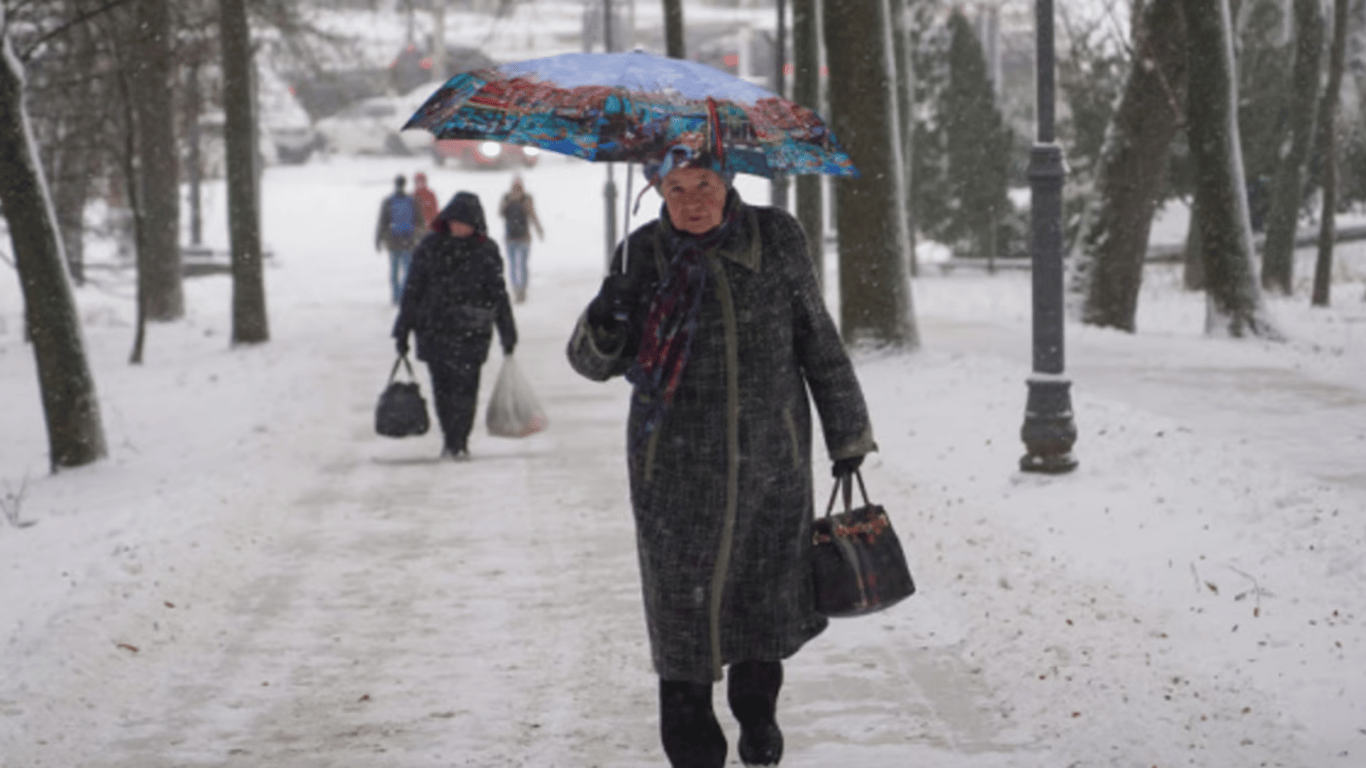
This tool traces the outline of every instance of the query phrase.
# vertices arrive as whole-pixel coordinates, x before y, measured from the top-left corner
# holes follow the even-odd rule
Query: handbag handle
[[[406,354],[398,356],[391,371],[389,381],[393,382],[397,375],[400,363],[406,368],[410,379],[416,379]]]
[[[870,504],[864,483],[861,476],[861,471],[856,469],[851,475],[844,475],[837,477],[827,506],[826,517],[830,516],[833,510],[836,499],[842,487],[843,490],[844,511],[849,512],[852,507],[853,478],[857,479],[860,492],[865,506]]]

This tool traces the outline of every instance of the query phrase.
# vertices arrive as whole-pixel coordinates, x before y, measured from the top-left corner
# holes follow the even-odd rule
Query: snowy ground
[[[270,170],[264,182],[271,343],[229,349],[230,282],[222,275],[188,280],[186,320],[150,328],[145,365],[128,366],[132,309],[128,275],[104,271],[78,295],[112,455],[94,466],[50,476],[31,349],[24,343],[17,280],[0,277],[0,494],[24,528],[0,521],[0,767],[158,768],[162,766],[630,768],[661,765],[622,458],[625,387],[579,379],[562,358],[571,322],[594,291],[603,264],[601,197],[605,168],[551,158],[525,176],[548,232],[533,248],[531,300],[516,309],[523,340],[517,351],[553,422],[549,431],[518,442],[475,433],[471,464],[438,463],[439,437],[393,441],[372,434],[372,407],[392,363],[384,259],[371,248],[375,212],[395,173],[425,170],[443,198],[464,187],[495,201],[509,175],[342,159]],[[864,472],[874,498],[888,507],[908,549],[921,593],[880,616],[836,622],[791,662],[780,708],[792,768],[1265,766],[1354,768],[1366,761],[1366,522],[1366,249],[1343,246],[1332,309],[1310,309],[1304,294],[1272,302],[1289,344],[1204,339],[1202,299],[1180,292],[1176,273],[1155,267],[1146,279],[1137,335],[1067,326],[1080,468],[1057,478],[1016,472],[1029,359],[1028,275],[927,274],[913,284],[923,348],[915,353],[856,357],[882,446]],[[748,199],[766,200],[766,188],[745,179]],[[210,240],[222,244],[222,215],[209,221]],[[828,488],[824,457],[817,459],[818,488]],[[205,205],[222,210],[221,189]]]

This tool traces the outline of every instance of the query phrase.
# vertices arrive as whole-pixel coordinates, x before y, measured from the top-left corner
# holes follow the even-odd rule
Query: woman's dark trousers
[[[482,360],[471,359],[473,355],[450,354],[427,360],[432,382],[434,409],[444,436],[444,447],[447,452],[453,454],[466,450],[468,437],[472,429],[476,413],[479,382]]]
[[[712,703],[713,684],[660,680],[661,741],[672,768],[724,768],[727,752],[727,742],[715,715]],[[745,765],[776,765],[781,758],[783,747],[782,735],[776,724],[776,702],[783,678],[781,662],[750,662],[732,663],[728,673],[727,696],[733,714],[742,726],[738,752]]]
[[[776,722],[776,703],[783,681],[783,668],[781,662],[748,661],[732,664],[728,672],[728,699],[731,711],[742,727],[737,751],[744,765],[778,765],[783,753],[783,736]]]

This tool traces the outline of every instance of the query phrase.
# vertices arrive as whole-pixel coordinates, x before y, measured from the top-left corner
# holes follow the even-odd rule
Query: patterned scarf
[[[705,234],[693,235],[670,228],[664,243],[670,251],[666,272],[652,298],[643,328],[639,351],[635,362],[627,372],[626,379],[647,395],[648,410],[637,446],[656,429],[672,403],[688,361],[693,335],[696,329],[701,302],[707,283],[707,255],[728,238],[737,228],[743,216],[738,196],[732,191],[727,200],[722,224]]]

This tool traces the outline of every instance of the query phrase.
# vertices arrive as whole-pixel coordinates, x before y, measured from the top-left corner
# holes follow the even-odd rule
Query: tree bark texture
[[[1338,159],[1336,149],[1336,120],[1344,68],[1348,6],[1349,0],[1335,0],[1333,29],[1328,76],[1319,116],[1320,144],[1324,170],[1321,220],[1311,299],[1312,306],[1329,306],[1331,298],[1331,277],[1333,261],[1333,246],[1335,235],[1335,212],[1337,204],[1337,181]]]
[[[1189,291],[1203,291],[1206,285],[1205,266],[1201,236],[1199,199],[1192,196],[1189,208],[1189,218],[1186,237],[1183,247],[1182,259],[1183,267],[1182,277],[1184,288]]]
[[[1152,0],[1145,7],[1134,35],[1134,59],[1101,154],[1096,184],[1096,198],[1083,230],[1074,276],[1083,293],[1082,320],[1085,324],[1135,331],[1137,306],[1152,220],[1161,195],[1171,144],[1184,120],[1183,108],[1186,90],[1185,31],[1179,0]]]
[[[1321,0],[1294,0],[1295,51],[1291,74],[1286,80],[1282,103],[1286,105],[1288,118],[1281,144],[1281,151],[1276,171],[1262,257],[1261,283],[1264,289],[1289,295],[1293,290],[1294,246],[1303,194],[1305,167],[1312,143],[1323,53],[1324,22]]]
[[[918,263],[916,255],[916,226],[911,191],[913,187],[913,156],[915,77],[912,54],[910,0],[891,0],[894,50],[896,65],[898,112],[902,158],[903,187],[905,191],[907,233],[909,241],[908,252],[908,271],[911,276],[918,275]]]
[[[174,132],[173,36],[169,0],[137,0],[135,11],[137,46],[134,50],[137,122],[137,180],[144,225],[139,247],[147,250],[144,258],[140,259],[139,289],[143,294],[146,320],[169,321],[183,317],[185,311],[179,238],[178,149]]]
[[[1213,335],[1279,337],[1266,312],[1254,268],[1251,229],[1238,136],[1231,19],[1227,0],[1183,0],[1187,29],[1189,88],[1187,102],[1187,129],[1195,176],[1195,195],[1200,209],[1199,226],[1205,267],[1207,306],[1206,332]]]
[[[93,186],[101,176],[101,160],[97,146],[104,128],[107,100],[99,70],[99,56],[90,24],[78,24],[63,35],[64,53],[45,62],[46,82],[40,85],[29,66],[29,105],[41,104],[41,111],[29,109],[29,117],[37,140],[44,149],[41,157],[70,274],[76,285],[84,284],[84,213]],[[73,12],[73,7],[68,5],[63,12]]]
[[[223,95],[225,106],[225,144],[233,291],[232,308],[232,341],[233,345],[261,343],[269,340],[261,245],[259,206],[256,181],[255,108],[252,85],[250,32],[244,0],[220,0],[220,25],[222,40]]]
[[[84,214],[94,177],[89,172],[95,157],[85,139],[73,139],[53,147],[52,170],[58,180],[52,185],[54,212],[64,247],[69,272],[75,284],[81,285],[85,283],[84,254]]]
[[[106,444],[100,416],[94,379],[86,358],[79,320],[62,247],[24,107],[23,72],[6,35],[0,32],[0,202],[5,212],[25,304],[28,332],[33,345],[49,444],[51,470],[89,464],[106,456]],[[4,29],[4,11],[0,8],[0,30]]]
[[[137,164],[138,123],[140,116],[134,95],[135,88],[131,83],[135,79],[131,67],[126,67],[120,72],[121,96],[120,102],[124,110],[124,151],[121,156],[123,166],[121,176],[125,182],[127,207],[132,213],[131,219],[132,241],[134,245],[136,272],[139,278],[135,299],[135,327],[134,340],[129,357],[130,365],[139,365],[143,363],[148,315],[146,308],[148,292],[140,276],[148,274],[149,249],[145,246],[146,210],[141,198],[142,191]]]
[[[902,166],[889,0],[832,0],[823,4],[824,35],[829,69],[831,127],[862,174],[857,178],[836,178],[836,225],[839,237],[839,262],[841,333],[846,342],[915,348],[918,344],[906,267],[909,242],[906,226]]]
[[[793,53],[794,67],[793,100],[821,115],[820,76],[821,41],[819,20],[820,0],[793,0]],[[808,247],[819,284],[824,285],[824,224],[823,179],[817,175],[807,174],[796,177],[796,216],[806,235]]]
[[[789,62],[789,53],[787,49],[787,10],[788,0],[776,0],[776,31],[773,39],[774,57],[772,64],[774,75],[770,90],[782,97],[789,98],[789,93],[787,88],[785,68]],[[789,198],[790,180],[788,174],[775,171],[770,180],[770,205],[786,210],[790,208]]]
[[[666,53],[668,57],[686,59],[686,45],[684,31],[684,17],[682,7],[682,0],[662,0],[666,46]]]

